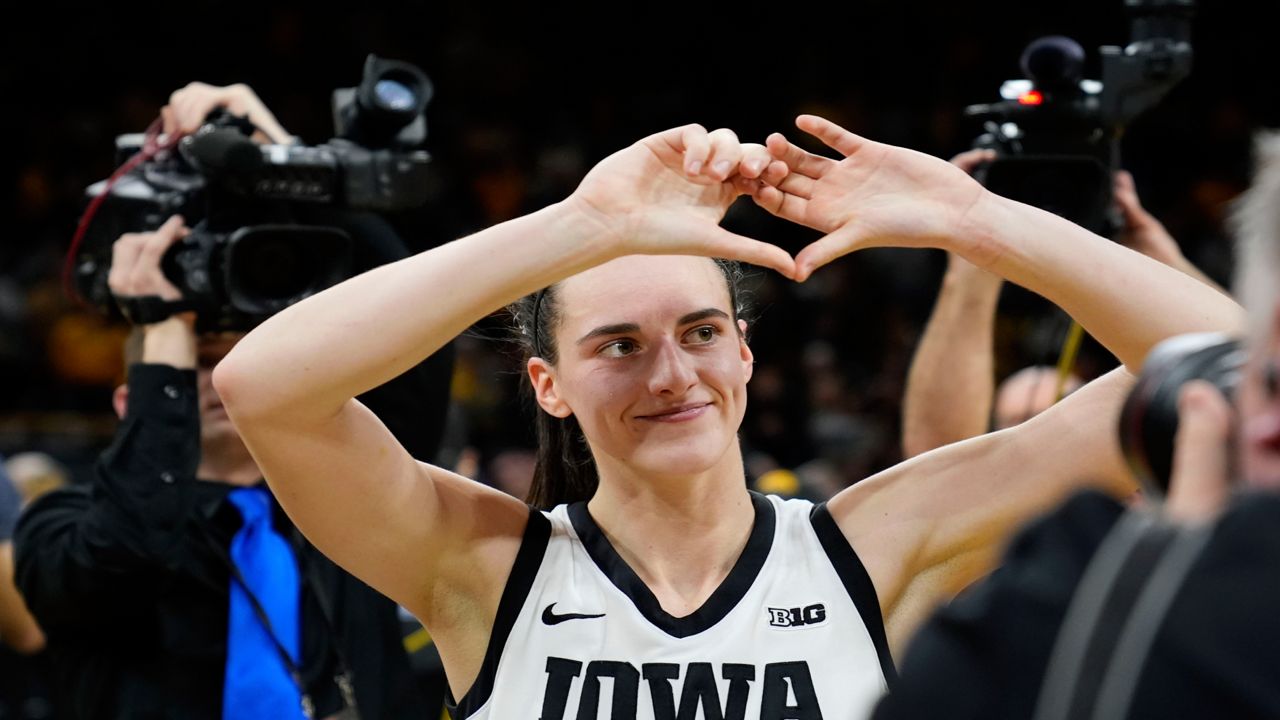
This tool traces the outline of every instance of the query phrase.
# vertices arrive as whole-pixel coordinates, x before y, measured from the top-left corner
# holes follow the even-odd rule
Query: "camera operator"
[[[56,683],[72,717],[286,718],[313,717],[419,718],[435,713],[418,695],[403,646],[396,605],[329,561],[302,539],[263,484],[261,473],[228,419],[209,378],[213,367],[239,340],[239,333],[196,333],[196,313],[183,313],[136,327],[130,341],[128,382],[113,398],[122,422],[112,445],[100,458],[93,487],[61,490],[42,498],[24,514],[17,532],[17,583],[47,632]],[[365,396],[365,401],[419,456],[433,456],[443,420],[451,362],[418,366]],[[126,234],[113,243],[108,284],[116,299],[155,296],[170,302],[183,297],[160,269],[166,251],[190,232],[176,215],[154,232]],[[246,85],[217,88],[195,82],[174,95],[162,113],[167,132],[182,132],[218,106],[245,114],[270,141],[289,137]],[[379,239],[361,237],[361,247],[378,245]]]
[[[1058,378],[1056,369],[1045,367],[1025,368],[1007,377],[993,393],[995,315],[1004,280],[950,253],[941,289],[910,366],[903,403],[903,454],[908,458],[951,443],[1017,424],[1045,410],[1057,400]],[[1161,223],[1142,207],[1129,172],[1119,171],[1114,176],[1114,199],[1123,222],[1117,241],[1215,288],[1222,289],[1181,253],[1178,244]],[[995,160],[995,151],[978,149],[964,152],[952,159],[952,163],[972,174],[980,164]],[[1063,395],[1081,386],[1080,379],[1070,374],[1064,381]]]
[[[1126,510],[1116,501],[1094,493],[1081,493],[1023,532],[1008,551],[1003,569],[938,613],[913,641],[901,666],[900,686],[880,706],[875,717],[1022,718],[1280,717],[1280,575],[1280,384],[1280,135],[1259,140],[1256,180],[1236,211],[1237,258],[1236,289],[1249,315],[1248,357],[1234,394],[1234,413],[1215,382],[1188,381],[1178,393],[1178,424],[1169,497],[1161,512]]]

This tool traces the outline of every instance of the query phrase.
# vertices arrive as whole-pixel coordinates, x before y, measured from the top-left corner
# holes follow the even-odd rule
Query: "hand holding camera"
[[[215,86],[200,82],[193,82],[171,94],[169,103],[161,109],[163,132],[171,136],[176,134],[187,135],[194,133],[205,124],[210,113],[217,108],[223,108],[232,115],[243,117],[255,127],[253,139],[260,143],[290,144],[294,139],[284,129],[275,117],[249,86],[241,83],[222,87]]]

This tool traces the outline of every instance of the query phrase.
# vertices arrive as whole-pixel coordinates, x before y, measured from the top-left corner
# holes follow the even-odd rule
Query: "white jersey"
[[[457,720],[746,720],[844,720],[867,717],[894,673],[875,592],[867,573],[823,504],[751,494],[757,518],[744,551],[720,587],[693,613],[680,619],[667,614],[633,570],[624,563],[581,503],[533,514],[502,598],[481,672],[473,686],[452,711]]]

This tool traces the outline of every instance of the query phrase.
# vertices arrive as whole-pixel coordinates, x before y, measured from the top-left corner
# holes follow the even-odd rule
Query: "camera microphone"
[[[1085,53],[1081,45],[1071,38],[1063,36],[1048,36],[1037,39],[1028,45],[1021,56],[1020,65],[1025,75],[1033,81],[1036,87],[1048,90],[1070,89],[1077,86],[1082,76],[1085,57]]]
[[[243,174],[252,172],[260,168],[263,163],[263,157],[260,147],[236,128],[212,128],[187,138],[182,142],[181,146],[184,156],[196,167],[214,174]]]

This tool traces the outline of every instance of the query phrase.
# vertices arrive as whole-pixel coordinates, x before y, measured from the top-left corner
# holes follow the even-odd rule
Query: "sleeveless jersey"
[[[876,594],[867,573],[824,505],[751,493],[756,519],[745,549],[728,575],[700,609],[682,618],[669,615],[592,520],[585,503],[559,506],[549,513],[532,512],[518,555],[505,589],[480,674],[468,693],[450,710],[456,720],[756,720],[844,720],[867,717],[894,674]]]

